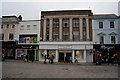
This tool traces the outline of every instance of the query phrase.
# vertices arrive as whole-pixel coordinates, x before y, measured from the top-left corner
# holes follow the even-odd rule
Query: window
[[[37,28],[37,25],[33,25],[33,28]]]
[[[27,28],[30,28],[30,25],[27,25]]]
[[[59,27],[59,20],[58,19],[54,19],[53,22],[53,27]]]
[[[1,28],[2,30],[4,27],[2,23]]]
[[[2,34],[4,33],[0,34],[0,40],[4,40],[4,34]]]
[[[63,32],[63,41],[68,41],[69,39],[69,32]]]
[[[12,26],[12,29],[16,28],[15,27],[14,23]]]
[[[103,29],[103,22],[99,22],[99,29]]]
[[[21,25],[21,28],[24,28],[24,25]]]
[[[110,28],[114,28],[114,21],[110,21]]]
[[[64,19],[63,22],[63,27],[69,27],[69,20],[68,19]]]
[[[73,34],[73,40],[75,41],[79,41],[79,32],[78,31],[74,31]]]
[[[11,32],[9,35],[9,40],[13,40],[14,36],[13,32],[12,34]]]
[[[117,43],[116,42],[115,36],[111,36],[111,43],[113,44]]]
[[[59,35],[58,32],[53,32],[53,40],[56,41],[59,39]]]
[[[50,26],[50,22],[48,18],[46,22],[46,27],[49,27]]]
[[[47,30],[46,35],[46,40],[49,41],[49,32]]]
[[[100,40],[99,38],[100,44],[104,44],[104,36],[100,36]]]
[[[73,19],[72,22],[73,20],[72,24],[73,22],[73,27],[79,27],[79,19]]]
[[[8,29],[9,28],[9,24],[7,24],[6,28]]]

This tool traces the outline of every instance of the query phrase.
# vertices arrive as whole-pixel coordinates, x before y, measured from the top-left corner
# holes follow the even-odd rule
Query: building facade
[[[38,59],[39,55],[38,57],[38,52],[39,46],[38,45],[40,38],[39,40],[40,36],[40,20],[25,20],[27,21],[24,20],[22,21],[20,21],[18,26],[16,30],[17,30],[16,33],[17,34],[16,39],[17,44],[16,49],[16,54],[15,58],[18,59],[22,59],[24,54],[28,55],[26,54],[30,55],[31,56],[29,57],[34,56],[34,60],[38,60],[39,58]]]
[[[16,34],[15,35],[16,30],[16,26],[17,28],[19,23],[19,18],[15,16],[2,16],[1,20],[3,21],[0,23],[0,39],[1,37],[0,41],[2,42],[2,52],[5,56],[5,58],[9,58],[10,60],[10,58],[14,59],[15,57],[15,44],[16,44],[15,40]]]
[[[93,44],[92,37],[92,19],[91,21],[90,16],[92,16],[92,14],[91,10],[66,10],[64,11],[42,11],[41,14],[41,24],[40,35],[39,52],[39,61],[43,61],[44,59],[44,54],[47,54],[47,57],[51,55],[54,55],[54,61],[56,62],[65,61],[65,57],[72,57],[72,61],[74,62],[75,56],[78,60],[78,62],[90,62],[94,61],[92,59],[93,56],[92,55]]]
[[[111,58],[114,54],[118,53],[120,49],[119,46],[120,46],[119,43],[120,43],[119,38],[120,34],[119,33],[119,28],[118,24],[119,24],[118,20],[120,20],[117,18],[119,17],[114,14],[103,14],[101,15],[93,15],[92,18],[93,34],[94,50],[97,52],[95,53],[99,53],[103,56],[109,56]]]

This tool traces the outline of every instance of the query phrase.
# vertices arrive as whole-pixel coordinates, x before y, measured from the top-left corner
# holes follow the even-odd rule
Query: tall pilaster
[[[52,18],[50,18],[50,27],[49,34],[50,32],[49,40],[52,41]]]
[[[87,41],[89,41],[89,19],[87,17],[86,21],[86,25],[87,35]]]
[[[62,41],[62,18],[59,18],[59,40]]]
[[[80,22],[80,40],[81,42],[83,38],[82,34],[83,36],[82,31],[83,31],[82,28],[83,28],[82,23],[82,18],[78,18],[80,19],[79,22],[80,20],[79,24]]]
[[[74,40],[73,39],[72,30],[72,18],[70,18],[70,41]]]
[[[44,19],[44,23],[43,30],[43,41],[46,41],[46,19]]]

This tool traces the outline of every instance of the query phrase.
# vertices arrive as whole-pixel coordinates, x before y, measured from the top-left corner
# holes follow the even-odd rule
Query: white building
[[[54,62],[58,62],[65,61],[65,57],[70,57],[71,55],[73,63],[75,61],[74,58],[77,57],[79,63],[80,62],[92,62],[93,60],[93,56],[92,51],[93,47],[92,34],[92,19],[91,21],[90,17],[92,14],[91,10],[67,10],[63,11],[42,11],[41,14],[41,25],[40,34],[41,40],[39,44],[39,61],[44,61],[44,54],[47,54],[47,58],[50,55],[54,55]]]

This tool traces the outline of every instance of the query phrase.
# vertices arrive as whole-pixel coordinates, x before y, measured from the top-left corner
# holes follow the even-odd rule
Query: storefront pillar
[[[84,62],[86,62],[86,50],[84,50]]]
[[[58,62],[58,50],[57,49],[55,53],[56,55],[55,54],[56,60],[54,61]]]
[[[72,62],[74,62],[75,52],[75,50],[72,50]]]

